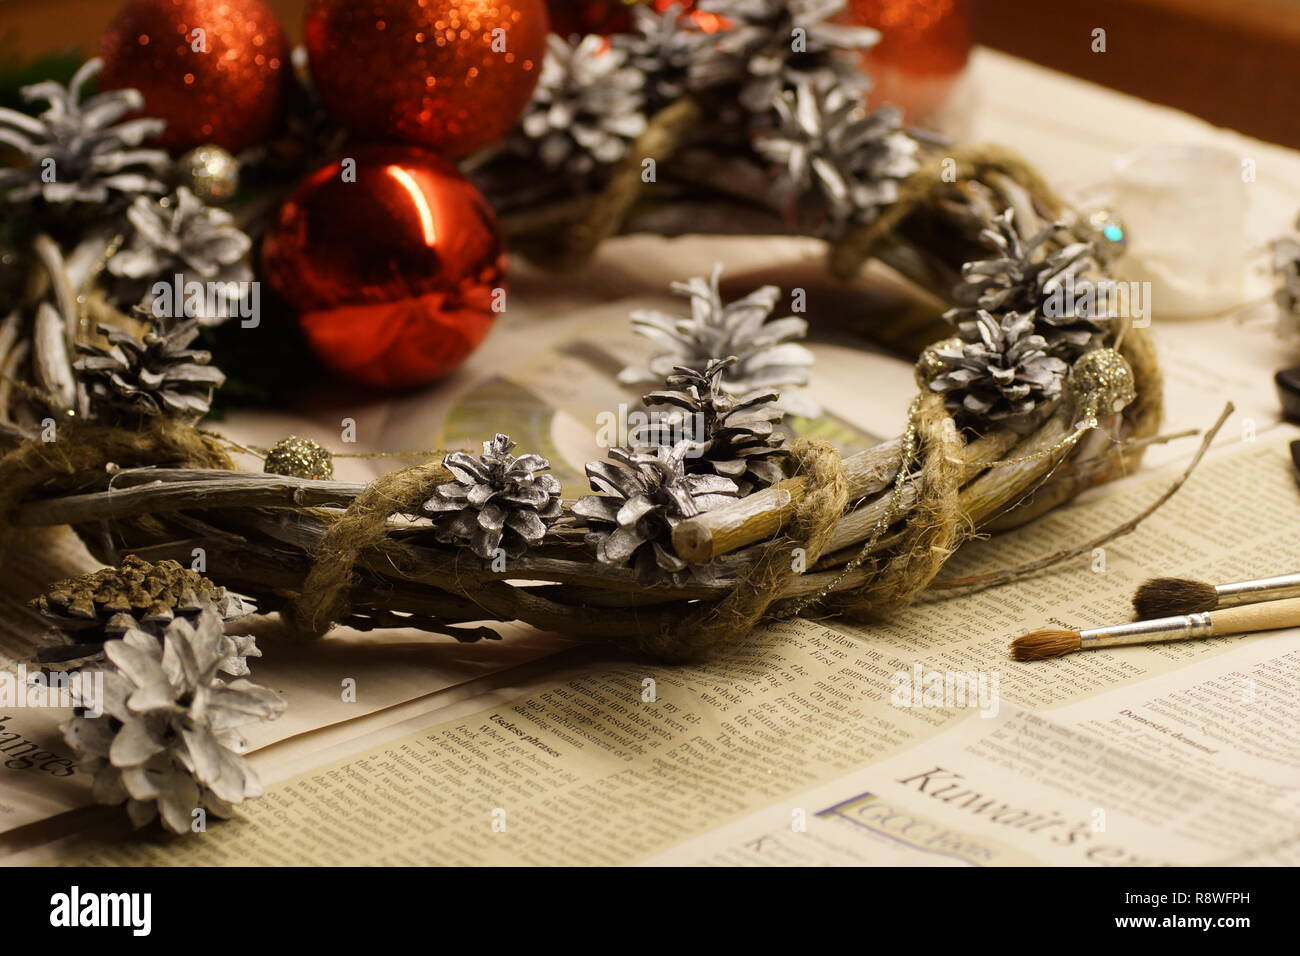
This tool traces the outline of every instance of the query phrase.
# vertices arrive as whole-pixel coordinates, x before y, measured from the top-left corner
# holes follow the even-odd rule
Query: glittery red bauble
[[[337,122],[365,138],[396,140],[434,147],[456,158],[499,139],[512,127],[533,93],[545,52],[548,23],[544,0],[312,0],[306,16],[305,35],[314,83],[328,112]]]
[[[504,288],[505,257],[497,225],[487,202],[450,162],[429,151],[402,145],[371,145],[350,151],[350,157],[327,164],[305,179],[282,206],[262,243],[263,277],[295,307],[308,342],[325,364],[355,381],[381,387],[423,385],[456,367],[479,345],[493,324],[495,289]],[[355,182],[348,173],[354,161]]]
[[[275,15],[262,0],[132,0],[115,16],[103,38],[100,49],[104,64],[99,83],[103,89],[136,88],[145,97],[144,115],[165,119],[167,124],[158,144],[177,152],[207,143],[214,143],[236,154],[269,138],[281,119],[290,67],[288,45]]]

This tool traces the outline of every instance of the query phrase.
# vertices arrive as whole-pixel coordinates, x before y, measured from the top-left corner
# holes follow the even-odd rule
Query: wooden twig
[[[1015,567],[977,575],[936,580],[929,585],[929,590],[941,590],[959,588],[984,588],[1015,580],[1061,562],[1086,554],[1117,538],[1132,532],[1175,494],[1189,478],[1204,456],[1223,425],[1236,407],[1229,401],[1215,423],[1206,433],[1198,450],[1182,474],[1159,496],[1139,513],[1108,532],[1075,547],[1059,551],[1040,559]]]
[[[771,537],[792,515],[795,505],[802,497],[806,486],[806,478],[795,477],[676,525],[671,539],[678,555],[692,564],[701,564],[716,557]],[[850,500],[856,500],[880,492],[891,483],[897,471],[899,443],[895,438],[844,460]]]
[[[32,242],[33,250],[48,275],[60,316],[64,324],[65,345],[68,353],[72,353],[75,348],[78,312],[75,293],[68,275],[62,251],[51,237],[43,233],[36,236]]]
[[[93,520],[193,509],[231,508],[262,508],[345,507],[364,489],[365,485],[328,481],[312,481],[288,477],[214,471],[199,479],[170,481],[30,502],[22,507],[14,519],[15,525],[34,526],[82,523]]]

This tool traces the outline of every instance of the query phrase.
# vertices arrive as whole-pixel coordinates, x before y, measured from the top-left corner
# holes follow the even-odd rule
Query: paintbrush
[[[1078,631],[1070,630],[1038,630],[1015,639],[1010,646],[1012,658],[1023,661],[1050,658],[1080,650],[1228,635],[1300,626],[1300,597],[1252,604],[1233,608],[1175,616]]]
[[[1133,604],[1138,620],[1143,620],[1195,613],[1259,602],[1276,600],[1300,596],[1300,573],[1220,585],[1214,585],[1190,579],[1176,578],[1157,578],[1146,581],[1134,593]]]

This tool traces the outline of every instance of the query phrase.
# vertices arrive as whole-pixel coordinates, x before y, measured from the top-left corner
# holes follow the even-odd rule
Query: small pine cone
[[[160,279],[169,283],[179,274],[183,283],[206,282],[212,301],[207,294],[192,316],[205,326],[219,325],[238,313],[253,273],[248,258],[252,240],[238,228],[231,213],[208,205],[184,186],[162,199],[138,197],[125,212],[131,230],[129,243],[107,261],[107,271],[118,278],[117,301],[137,301],[151,311],[155,305],[152,287]],[[190,310],[199,299],[184,302]]]
[[[867,113],[860,91],[838,84],[827,87],[802,81],[794,89],[783,92],[773,103],[779,123],[756,134],[755,149],[778,166],[778,188],[782,191],[788,215],[824,237],[835,238],[852,226],[872,223],[884,208],[897,201],[902,181],[918,170],[918,143],[902,127],[902,114],[894,107],[884,106]]]
[[[540,473],[550,469],[549,461],[534,453],[516,457],[510,454],[516,443],[503,434],[497,434],[494,439],[483,443],[483,453],[479,458],[463,452],[452,452],[442,462],[457,480],[439,485],[423,507],[425,514],[431,517],[440,540],[469,546],[481,559],[491,559],[500,547],[513,557],[541,542],[549,526],[561,514],[560,483],[554,476]]]
[[[858,52],[876,45],[881,35],[871,28],[830,22],[844,9],[845,0],[700,0],[696,9],[724,20],[730,26],[710,35],[713,42],[704,48],[691,67],[692,87],[703,90],[719,85],[739,84],[741,105],[754,113],[766,113],[779,95],[805,81],[848,84],[864,89],[869,83],[860,68]]]
[[[194,621],[210,607],[226,622],[253,612],[252,605],[171,559],[152,564],[131,554],[117,568],[109,567],[55,583],[47,591],[30,602],[30,606],[61,632],[66,641],[38,649],[37,662],[61,669],[100,665],[103,661],[103,646],[106,641],[119,638],[129,630],[139,630],[157,637],[176,618]],[[251,637],[231,637],[224,672],[235,677],[249,672],[243,657],[260,655]]]
[[[611,567],[633,566],[642,584],[684,583],[695,569],[675,554],[671,541],[672,529],[680,522],[735,499],[739,491],[733,479],[713,474],[687,474],[683,463],[691,443],[683,441],[674,448],[660,447],[652,454],[636,453],[626,449],[611,449],[608,461],[589,462],[585,468],[593,490],[602,493],[583,497],[574,504],[573,512],[586,520],[589,531],[586,541],[595,548],[597,561]]]
[[[562,169],[580,181],[621,160],[645,126],[643,87],[646,79],[637,69],[627,66],[625,51],[609,47],[604,37],[589,35],[573,45],[552,33],[535,94],[515,130],[512,142],[515,151],[525,156],[535,156],[549,169]]]
[[[0,142],[15,149],[26,161],[19,167],[0,169],[0,196],[9,203],[43,202],[55,206],[85,205],[102,211],[103,205],[141,194],[161,194],[171,161],[166,151],[141,148],[142,142],[163,130],[163,120],[125,117],[142,109],[144,102],[140,92],[131,89],[102,92],[82,102],[82,88],[100,71],[101,62],[98,58],[87,61],[75,74],[66,88],[51,80],[22,88],[21,95],[26,102],[44,101],[47,107],[37,118],[0,106]]]
[[[236,804],[263,793],[258,777],[242,755],[247,747],[237,728],[279,717],[286,705],[273,691],[242,679],[226,682],[219,675],[227,660],[227,643],[220,614],[210,606],[192,621],[177,617],[157,636],[133,629],[106,644],[102,700],[83,700],[77,713],[62,726],[65,739],[77,756],[79,769],[94,775],[92,793],[98,803],[125,806],[132,823],[138,828],[158,817],[170,833],[190,833],[197,810],[228,819]],[[102,716],[87,715],[101,709]]]
[[[732,357],[722,361],[710,360],[704,372],[678,366],[666,381],[667,389],[645,395],[644,404],[652,410],[665,407],[670,410],[633,436],[633,442],[653,446],[671,446],[684,438],[692,443],[691,451],[683,460],[687,474],[718,474],[736,481],[740,497],[773,484],[785,477],[779,462],[788,455],[784,434],[775,429],[785,414],[772,404],[779,396],[775,391],[757,392],[738,399],[721,388],[720,381],[726,370],[737,361]]]
[[[966,423],[978,428],[982,423],[1022,417],[1060,396],[1068,367],[1064,361],[1048,354],[1046,341],[1035,332],[1031,316],[1011,312],[998,319],[981,309],[976,315],[978,341],[942,343],[930,349],[922,365],[935,371],[928,384],[932,391],[943,393],[949,410],[962,416]]]
[[[814,355],[797,341],[807,336],[807,321],[796,316],[770,318],[782,292],[776,286],[765,286],[736,301],[724,304],[719,287],[722,266],[718,264],[708,279],[698,277],[671,285],[673,292],[690,300],[691,315],[681,316],[656,310],[638,310],[631,314],[633,330],[661,347],[646,367],[630,366],[620,372],[618,381],[628,384],[658,384],[680,366],[704,373],[710,361],[736,357],[735,363],[728,365],[719,381],[720,388],[738,399],[759,391],[775,390],[781,393],[776,405],[786,413],[815,418],[821,411],[807,396],[792,390],[809,383]]]
[[[628,66],[640,72],[644,79],[644,88],[651,114],[682,97],[687,92],[690,68],[713,42],[713,35],[697,29],[681,7],[675,3],[661,9],[644,4],[632,7],[633,31],[615,35],[610,39],[614,47],[626,53]]]
[[[185,422],[196,422],[209,412],[213,390],[225,381],[222,371],[210,365],[211,353],[188,348],[199,333],[198,321],[191,319],[178,322],[160,320],[139,339],[113,326],[101,325],[98,330],[108,339],[108,347],[79,343],[77,347],[82,357],[73,365],[78,376],[82,402],[93,420],[114,423],[165,416]]]
[[[1010,208],[989,222],[979,237],[995,254],[992,258],[965,263],[962,270],[963,281],[953,293],[958,306],[944,315],[969,342],[979,338],[977,315],[981,309],[997,314],[1016,312],[1030,315],[1052,354],[1071,359],[1097,345],[1111,326],[1110,295],[1087,275],[1100,268],[1093,245],[1084,241],[1060,245],[1057,240],[1068,228],[1061,222],[1050,224],[1031,237],[1023,236]]]

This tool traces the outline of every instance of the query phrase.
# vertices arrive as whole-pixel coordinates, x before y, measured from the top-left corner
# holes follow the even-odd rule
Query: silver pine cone
[[[170,833],[190,833],[199,810],[224,818],[232,817],[235,804],[262,794],[261,782],[242,755],[247,747],[237,728],[279,717],[286,705],[273,691],[243,679],[226,682],[218,676],[227,652],[220,613],[209,607],[192,622],[177,617],[158,638],[136,629],[104,645],[108,663],[103,673],[103,701],[94,702],[104,713],[94,718],[81,711],[62,726],[65,739],[77,755],[80,768],[94,775],[93,793],[97,803],[125,806],[132,823],[140,828],[158,817]]]
[[[145,140],[161,132],[165,124],[162,120],[142,118],[120,122],[124,116],[142,109],[144,100],[137,90],[121,90],[102,93],[81,101],[82,88],[102,67],[98,58],[87,61],[76,73],[66,88],[51,80],[22,88],[21,95],[26,102],[43,101],[47,106],[37,117],[0,107],[0,144],[15,149],[27,163],[19,168],[0,169],[0,192],[11,204],[40,200],[57,205],[78,203],[103,204],[117,197],[166,192],[163,182],[171,162],[163,150],[139,148]]]
[[[811,227],[830,239],[838,236],[849,225],[872,223],[882,208],[897,201],[900,183],[916,171],[918,143],[902,129],[902,115],[895,107],[883,106],[868,114],[859,91],[840,84],[824,85],[802,80],[795,89],[782,92],[773,103],[778,120],[776,127],[756,134],[755,149],[777,165],[779,183],[788,207],[805,219],[810,205],[820,210]]]
[[[958,304],[945,315],[964,338],[973,341],[980,335],[977,318],[980,309],[995,313],[1016,312],[1031,316],[1052,353],[1070,359],[1096,346],[1108,330],[1113,316],[1108,308],[1110,300],[1104,287],[1089,278],[1089,273],[1100,268],[1092,243],[1071,241],[1063,245],[1057,240],[1068,230],[1064,223],[1051,223],[1032,236],[1024,236],[1015,220],[1014,210],[1009,208],[991,220],[979,236],[995,255],[964,264],[961,282],[953,294]]]
[[[698,277],[671,286],[674,292],[691,300],[691,315],[679,316],[655,310],[639,310],[630,314],[634,330],[661,348],[645,367],[631,366],[621,372],[618,379],[625,384],[661,383],[680,366],[704,373],[710,361],[736,357],[719,380],[719,388],[734,397],[744,397],[756,391],[779,390],[778,407],[789,413],[815,418],[821,412],[812,400],[788,389],[808,385],[814,355],[796,340],[806,337],[807,321],[794,316],[770,319],[782,290],[767,285],[732,303],[723,303],[719,289],[722,266],[717,264],[708,280]]]
[[[866,88],[869,82],[858,66],[857,52],[874,46],[881,36],[873,29],[829,22],[845,7],[845,0],[699,0],[698,9],[725,19],[730,25],[712,36],[714,41],[691,68],[692,85],[699,90],[737,82],[741,87],[739,98],[744,108],[757,113],[767,112],[781,92],[793,88],[801,81],[811,80]]]
[[[201,309],[189,309],[202,325],[219,325],[236,312],[253,275],[248,256],[252,241],[235,224],[230,212],[210,206],[182,186],[174,194],[158,199],[137,197],[125,214],[132,231],[127,246],[108,259],[107,270],[122,281],[119,298],[153,308],[154,297],[150,288],[159,280],[171,286],[177,274],[183,282],[200,281],[213,291],[210,311],[206,293]]]
[[[998,318],[980,309],[975,318],[976,340],[941,344],[928,351],[927,360],[937,371],[929,381],[929,388],[944,395],[948,409],[972,425],[1024,416],[1060,396],[1068,365],[1062,360],[1049,354],[1046,340],[1035,332],[1032,316],[1010,311]]]
[[[160,320],[139,339],[118,328],[101,324],[99,331],[107,340],[107,346],[79,343],[77,349],[82,356],[74,365],[82,405],[93,420],[112,423],[164,416],[187,422],[199,421],[209,411],[213,390],[224,382],[224,374],[210,364],[210,353],[189,348],[199,333],[198,320],[190,319],[182,321]]]
[[[254,606],[172,559],[151,563],[135,555],[127,555],[118,567],[109,567],[57,582],[29,603],[31,607],[62,634],[63,642],[38,648],[36,661],[60,669],[102,665],[104,642],[122,637],[128,631],[139,630],[159,638],[173,620],[181,618],[194,622],[206,609],[214,609],[225,623],[254,612]],[[221,670],[231,677],[247,675],[246,656],[260,656],[252,637],[229,636],[228,657]]]
[[[609,459],[587,463],[586,470],[592,489],[600,494],[584,496],[573,505],[573,512],[585,520],[589,529],[586,540],[595,550],[598,563],[614,567],[632,566],[644,586],[666,583],[682,584],[691,576],[692,568],[674,552],[671,541],[672,529],[680,522],[735,499],[739,491],[734,480],[717,474],[687,474],[684,461],[692,443],[683,441],[673,448],[659,447],[652,453],[640,453],[620,448],[610,449]]]
[[[528,454],[516,457],[512,453],[516,443],[504,434],[497,434],[492,440],[483,442],[483,454],[477,457],[463,452],[452,452],[444,457],[443,464],[456,480],[438,486],[424,505],[424,513],[431,517],[440,540],[468,545],[479,558],[491,559],[500,547],[512,557],[541,542],[549,526],[561,514],[560,483],[554,476],[542,473],[550,468],[549,462],[537,454]]]
[[[1273,269],[1277,282],[1275,300],[1284,313],[1291,315],[1300,315],[1300,240],[1291,236],[1285,236],[1275,241],[1272,247]],[[1295,226],[1300,231],[1300,219]]]
[[[626,53],[628,65],[644,76],[644,88],[648,103],[647,113],[652,113],[682,97],[688,90],[690,68],[714,41],[711,35],[693,27],[680,5],[674,3],[661,10],[648,5],[639,5],[632,8],[633,32],[613,35],[612,44]]]
[[[680,440],[689,440],[693,447],[683,462],[689,474],[718,474],[736,481],[740,497],[785,478],[780,462],[788,455],[784,435],[776,428],[785,414],[773,405],[779,394],[774,391],[760,391],[739,399],[720,388],[721,377],[735,361],[734,357],[721,361],[711,360],[704,372],[680,366],[666,379],[666,389],[652,392],[643,399],[650,410],[668,409],[657,414],[656,420],[633,435],[633,443],[668,447]]]
[[[646,127],[643,90],[645,78],[640,71],[627,65],[627,54],[621,49],[607,47],[605,38],[591,34],[573,44],[552,33],[548,38],[548,48],[536,90],[519,123],[513,142],[515,150],[525,155],[534,155],[549,169],[562,169],[581,178],[619,161]]]

